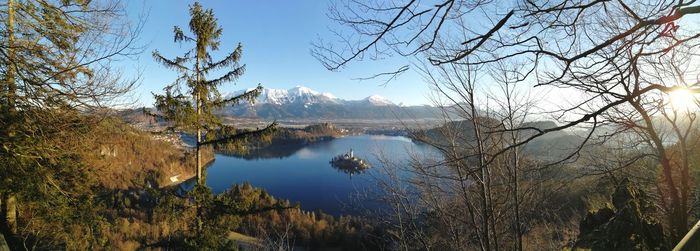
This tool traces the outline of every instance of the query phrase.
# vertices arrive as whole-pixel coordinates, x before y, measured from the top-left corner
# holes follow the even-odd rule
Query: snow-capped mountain
[[[377,95],[373,95],[361,100],[353,100],[351,101],[340,99],[330,93],[322,93],[303,86],[297,85],[296,87],[289,89],[278,89],[264,88],[261,94],[256,100],[256,104],[267,104],[280,105],[301,104],[305,105],[320,104],[362,104],[378,106],[383,106],[396,105],[387,98]],[[243,91],[239,91],[223,96],[229,97],[243,93]]]
[[[369,119],[422,118],[434,118],[440,114],[437,108],[429,106],[402,106],[397,105],[385,97],[374,95],[358,100],[346,100],[338,98],[332,94],[319,92],[303,86],[297,86],[290,89],[273,89],[265,88],[257,98],[255,104],[244,103],[223,109],[222,113],[240,117],[251,117],[275,119],[331,119],[335,118],[350,119]],[[243,90],[222,96],[229,97],[242,94]]]
[[[373,95],[364,99],[364,101],[365,101],[371,105],[379,106],[383,106],[396,105],[388,99],[384,97],[377,95]]]
[[[272,89],[264,88],[257,100],[260,103],[266,103],[280,105],[296,103],[310,104],[319,103],[338,103],[339,99],[331,94],[329,93],[321,93],[306,87],[301,86],[297,86],[288,90],[280,89]]]

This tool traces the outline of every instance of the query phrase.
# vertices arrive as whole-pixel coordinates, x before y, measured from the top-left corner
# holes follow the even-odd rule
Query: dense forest
[[[700,128],[696,120],[700,108],[699,53],[700,31],[695,23],[700,7],[695,1],[674,0],[640,1],[374,1],[350,0],[331,3],[326,16],[336,25],[330,35],[311,43],[310,54],[329,71],[341,71],[350,65],[393,58],[406,63],[378,69],[367,78],[401,93],[402,87],[391,81],[409,71],[417,72],[433,93],[434,105],[409,108],[394,105],[349,107],[298,104],[293,107],[265,104],[250,112],[264,89],[261,83],[235,95],[223,95],[221,88],[236,83],[246,72],[244,44],[222,44],[222,36],[236,36],[236,28],[223,27],[216,16],[226,12],[209,8],[198,1],[189,4],[187,27],[173,26],[170,47],[147,52],[139,39],[145,19],[130,19],[129,2],[106,0],[7,0],[0,3],[0,250],[563,250],[699,250],[700,187],[695,184],[700,176]],[[379,150],[373,168],[383,175],[374,178],[377,190],[363,198],[382,205],[355,215],[332,215],[302,208],[299,204],[243,182],[216,194],[207,184],[207,167],[219,155],[242,159],[285,158],[307,146],[357,133],[383,130],[374,128],[342,128],[324,120],[297,128],[283,127],[269,118],[392,118],[391,129],[440,153],[427,155],[405,149],[411,160],[403,162]],[[140,76],[123,74],[116,62],[147,54],[173,76],[153,96],[153,103],[135,113],[128,98],[140,82]],[[237,114],[259,120],[264,126],[246,128],[235,123]],[[544,90],[557,93],[561,100],[541,100]],[[431,117],[431,124],[415,122]]]

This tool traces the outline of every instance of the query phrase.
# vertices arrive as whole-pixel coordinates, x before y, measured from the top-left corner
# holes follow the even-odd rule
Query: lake
[[[283,156],[262,158],[242,158],[218,154],[215,161],[206,169],[207,175],[206,183],[215,193],[219,193],[229,188],[232,184],[248,182],[257,187],[263,188],[269,193],[279,199],[286,199],[293,203],[299,202],[304,210],[315,211],[319,210],[333,215],[350,214],[357,214],[361,205],[367,208],[377,207],[376,203],[365,200],[357,202],[356,198],[359,191],[376,191],[376,179],[385,177],[381,165],[376,157],[380,151],[397,163],[406,163],[409,159],[409,152],[428,153],[436,152],[429,146],[415,143],[406,137],[373,135],[344,136],[331,140],[313,143]],[[333,157],[348,151],[352,149],[355,156],[368,161],[373,167],[368,169],[363,173],[351,175],[332,167],[329,162]]]

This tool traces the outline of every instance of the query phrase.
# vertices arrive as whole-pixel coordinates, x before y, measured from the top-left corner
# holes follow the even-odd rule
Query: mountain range
[[[290,89],[279,89],[263,88],[261,95],[256,98],[256,103],[261,104],[286,105],[302,104],[306,105],[319,104],[362,104],[378,106],[388,106],[395,105],[393,102],[386,98],[378,95],[373,95],[361,100],[354,100],[350,101],[341,99],[330,93],[322,93],[303,86],[298,85]],[[227,98],[241,94],[245,91],[241,90],[228,94],[223,94],[224,98]],[[251,89],[245,90],[250,91]]]
[[[386,98],[378,95],[372,95],[360,100],[349,100],[341,99],[330,93],[322,93],[303,86],[297,86],[290,89],[273,89],[267,88],[263,89],[261,95],[256,98],[256,102],[252,105],[247,103],[224,108],[222,113],[241,117],[252,117],[274,119],[335,119],[339,118],[350,119],[420,119],[437,118],[441,115],[439,108],[426,105],[420,106],[410,106],[398,105]],[[244,90],[222,95],[226,98],[243,93]]]

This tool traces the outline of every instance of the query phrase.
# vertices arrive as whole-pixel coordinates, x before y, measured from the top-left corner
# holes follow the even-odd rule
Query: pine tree
[[[166,67],[177,71],[180,75],[175,81],[164,88],[165,94],[154,94],[156,109],[160,112],[160,116],[171,123],[170,130],[180,129],[194,132],[196,136],[196,176],[198,183],[202,184],[202,162],[201,151],[203,146],[225,143],[250,136],[268,134],[273,132],[276,122],[262,129],[243,133],[225,135],[218,138],[211,138],[215,131],[230,131],[215,114],[216,110],[222,108],[226,105],[234,105],[244,101],[253,102],[263,89],[259,84],[256,88],[234,97],[224,99],[217,89],[225,83],[235,82],[245,71],[245,66],[239,63],[243,50],[240,42],[233,51],[219,61],[214,61],[209,53],[219,49],[222,30],[217,23],[216,17],[211,9],[204,10],[199,2],[195,2],[190,8],[191,19],[189,23],[189,29],[192,35],[188,35],[178,26],[174,26],[174,42],[179,44],[186,43],[194,43],[194,47],[186,52],[181,56],[170,59],[163,56],[157,50],[153,52],[154,59]],[[227,71],[222,75],[215,78],[209,78],[209,74],[223,70]],[[206,138],[203,138],[202,132],[208,133]]]
[[[75,0],[53,1],[31,0],[10,0],[0,5],[0,91],[0,191],[3,217],[1,230],[11,244],[19,232],[16,219],[19,214],[16,208],[20,205],[32,205],[33,212],[23,212],[33,217],[66,226],[57,215],[49,216],[43,212],[67,215],[78,215],[77,191],[89,191],[89,185],[84,182],[88,174],[85,166],[80,164],[76,154],[82,134],[96,121],[91,118],[95,111],[99,110],[132,87],[134,81],[122,81],[112,70],[109,65],[100,63],[119,56],[136,53],[137,49],[133,47],[136,33],[124,18],[123,5],[106,1]],[[27,231],[32,227],[22,226],[21,231]],[[57,232],[67,232],[62,228],[55,228]]]

